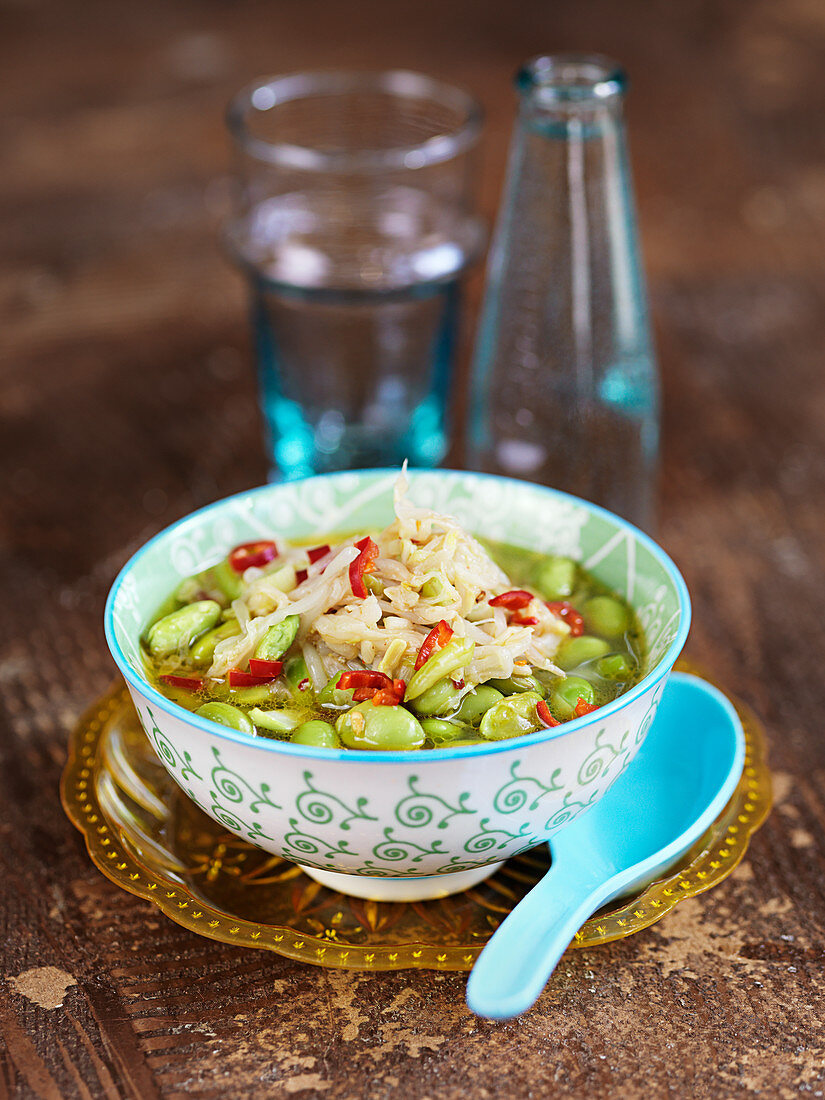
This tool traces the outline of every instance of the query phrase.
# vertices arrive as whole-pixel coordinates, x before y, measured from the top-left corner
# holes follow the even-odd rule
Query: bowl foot
[[[392,878],[366,876],[327,871],[299,864],[307,875],[324,886],[347,895],[376,901],[407,902],[441,898],[469,889],[495,873],[504,865],[502,861],[463,871],[429,876]]]

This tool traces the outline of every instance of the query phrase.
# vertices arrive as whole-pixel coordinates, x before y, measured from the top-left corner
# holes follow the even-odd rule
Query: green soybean
[[[232,705],[221,702],[207,702],[197,709],[194,713],[222,725],[249,734],[254,734],[255,730],[254,724],[248,715]]]
[[[294,590],[297,586],[297,579],[295,567],[291,564],[287,564],[277,568],[273,571],[267,574],[268,582],[269,586],[274,587],[287,594]]]
[[[562,644],[553,659],[556,665],[566,671],[574,668],[586,661],[602,656],[610,651],[610,645],[605,639],[589,635],[582,635],[574,638],[567,638]]]
[[[597,634],[610,638],[621,637],[629,627],[629,617],[627,609],[618,601],[608,596],[596,596],[584,602],[581,611],[588,629]]]
[[[299,700],[311,700],[313,692],[313,686],[305,660],[302,655],[296,655],[286,660],[284,667],[284,675],[292,693]]]
[[[320,705],[326,707],[347,707],[351,705],[353,700],[353,689],[341,689],[337,687],[338,682],[343,674],[343,671],[336,674],[320,691],[317,698]]]
[[[427,598],[440,602],[449,597],[452,586],[446,580],[443,576],[437,575],[426,580],[421,588],[421,595]]]
[[[165,696],[185,709],[192,711],[201,699],[200,694],[189,689],[181,688],[169,684],[163,683],[162,690]]]
[[[190,660],[197,667],[206,667],[212,663],[215,649],[218,643],[226,638],[241,635],[240,627],[236,618],[226,620],[220,625],[210,630],[197,639],[190,649]]]
[[[556,717],[565,721],[575,715],[575,708],[580,698],[589,704],[595,703],[595,692],[593,686],[586,680],[580,677],[570,676],[555,686],[551,696],[551,709]]]
[[[552,556],[540,565],[535,578],[535,585],[547,600],[558,600],[565,599],[570,596],[574,589],[577,576],[577,563],[570,558],[558,556]]]
[[[333,726],[323,720],[310,720],[303,723],[292,732],[290,739],[291,743],[326,748],[339,748],[341,743]]]
[[[384,595],[385,586],[383,582],[377,577],[367,574],[363,578],[366,587],[370,593],[380,597]]]
[[[505,696],[532,691],[544,696],[545,692],[544,687],[536,677],[532,675],[522,676],[503,679],[491,679],[486,681],[486,685],[495,689]]]
[[[415,699],[444,677],[468,665],[472,659],[475,643],[465,638],[453,638],[442,648],[434,653],[413,675],[408,683],[405,697],[407,701]]]
[[[173,592],[172,598],[178,606],[195,602],[200,597],[207,595],[212,595],[219,596],[218,592],[211,593],[207,592],[207,585],[201,581],[201,574],[182,579]]]
[[[415,699],[411,701],[407,700],[410,706],[417,714],[425,716],[440,716],[453,712],[459,706],[460,691],[449,677],[445,677]]]
[[[248,706],[273,702],[273,692],[270,684],[246,687],[231,688],[226,681],[215,683],[208,682],[209,694],[221,700],[227,700],[235,704]]]
[[[242,576],[231,566],[228,559],[224,559],[207,571],[213,582],[220,590],[229,603],[241,596],[243,588]]]
[[[608,680],[615,681],[623,681],[629,679],[635,671],[635,666],[624,653],[612,653],[601,658],[596,665],[596,669],[599,675]]]
[[[176,593],[172,593],[157,610],[147,626],[144,636],[144,642],[148,636],[148,632],[154,624],[180,608],[181,604],[186,602],[179,599]]]
[[[338,717],[336,729],[343,743],[347,748],[377,750],[411,750],[421,748],[426,738],[423,728],[414,716],[403,706],[376,706],[369,700],[365,700]]]
[[[437,743],[452,742],[470,732],[466,726],[452,721],[436,718],[423,718],[420,723],[428,738],[432,741]]]
[[[180,652],[191,644],[194,639],[214,626],[220,618],[221,608],[217,601],[203,600],[182,607],[158,620],[149,630],[147,636],[147,645],[152,657],[166,657]]]
[[[537,706],[543,698],[536,692],[527,692],[506,697],[486,711],[480,721],[479,732],[486,740],[499,740],[518,736],[545,728],[537,713]]]
[[[254,658],[273,661],[281,659],[287,651],[296,637],[300,624],[300,615],[290,615],[280,622],[268,628],[256,647],[254,653]]]
[[[470,726],[477,726],[481,720],[482,716],[493,706],[505,697],[502,692],[486,685],[481,685],[465,695],[458,710],[455,715],[456,719]]]
[[[242,577],[225,560],[181,581],[175,591],[175,596],[183,603],[192,603],[198,599],[207,597],[227,604],[239,596],[242,590]]]
[[[283,709],[263,710],[256,707],[249,711],[249,717],[257,726],[277,732],[290,732],[302,724],[303,713]]]

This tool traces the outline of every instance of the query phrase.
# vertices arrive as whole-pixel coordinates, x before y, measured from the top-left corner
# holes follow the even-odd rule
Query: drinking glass
[[[417,73],[394,71],[379,73],[298,73],[258,82],[239,93],[229,106],[228,124],[234,143],[240,187],[226,234],[230,250],[249,282],[260,393],[274,480],[288,480],[330,470],[400,464],[406,457],[413,466],[437,466],[447,449],[446,409],[456,336],[461,276],[482,249],[484,231],[474,209],[475,151],[481,127],[481,109],[466,92]]]

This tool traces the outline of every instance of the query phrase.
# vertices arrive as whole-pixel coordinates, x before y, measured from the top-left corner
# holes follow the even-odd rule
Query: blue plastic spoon
[[[604,797],[551,840],[552,866],[545,876],[510,913],[478,957],[467,984],[467,1004],[474,1013],[494,1019],[508,1019],[527,1011],[539,996],[565,949],[586,919],[613,898],[634,893],[669,870],[708,829],[732,795],[743,770],[746,739],[734,708],[720,692],[697,677],[673,672],[664,691],[654,723],[634,762]]]

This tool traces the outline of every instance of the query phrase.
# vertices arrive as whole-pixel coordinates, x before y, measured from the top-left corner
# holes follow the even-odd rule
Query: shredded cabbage
[[[408,482],[402,471],[394,490],[395,520],[381,532],[371,536],[379,551],[367,576],[369,591],[364,599],[353,592],[349,568],[359,555],[360,535],[343,540],[316,562],[308,566],[301,548],[287,546],[276,561],[265,569],[249,569],[244,575],[241,596],[232,603],[242,634],[218,642],[209,676],[222,677],[233,667],[244,667],[268,628],[290,615],[300,615],[299,643],[316,690],[341,669],[363,665],[378,668],[393,677],[410,678],[421,646],[434,625],[444,620],[456,635],[476,642],[472,661],[463,673],[465,691],[489,679],[504,679],[536,668],[564,676],[551,660],[571,628],[536,596],[519,617],[537,621],[526,625],[510,621],[502,607],[491,607],[489,601],[514,586],[480,543],[452,518],[413,505],[407,497]],[[285,565],[306,569],[306,578],[288,593],[275,585],[275,572]]]

